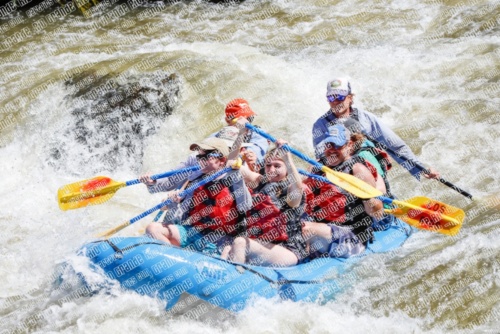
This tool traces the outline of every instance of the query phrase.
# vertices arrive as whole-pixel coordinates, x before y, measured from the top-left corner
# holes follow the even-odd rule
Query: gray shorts
[[[349,227],[341,226],[333,224],[326,224],[331,228],[332,237],[331,241],[329,241],[322,239],[317,240],[310,244],[310,260],[318,257],[347,258],[363,253],[366,247],[365,246],[352,231]]]
[[[350,228],[344,226],[340,226],[333,224],[328,224],[332,231],[332,242],[329,247],[328,253],[330,257],[343,258],[348,258],[352,256],[358,255],[364,252],[366,248],[365,246],[352,231]]]

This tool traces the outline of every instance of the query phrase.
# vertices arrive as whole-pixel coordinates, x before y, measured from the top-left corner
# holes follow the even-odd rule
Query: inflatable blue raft
[[[345,286],[345,282],[339,284],[347,266],[363,257],[358,257],[347,260],[334,258],[320,258],[293,267],[281,268],[273,268],[238,264],[168,245],[160,241],[145,237],[118,237],[92,242],[82,247],[81,254],[89,258],[93,264],[101,268],[108,277],[119,281],[122,287],[165,301],[167,311],[173,314],[184,314],[189,311],[195,319],[214,312],[241,311],[253,297],[278,298],[286,300],[319,302],[330,300]],[[401,246],[411,234],[411,228],[400,220],[384,230],[375,232],[375,239],[369,246],[364,255],[389,251]]]

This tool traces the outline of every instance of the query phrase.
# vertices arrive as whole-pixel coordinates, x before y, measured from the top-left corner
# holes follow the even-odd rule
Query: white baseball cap
[[[327,91],[326,96],[337,95],[341,95],[346,96],[352,94],[350,82],[345,78],[335,78],[327,83]]]

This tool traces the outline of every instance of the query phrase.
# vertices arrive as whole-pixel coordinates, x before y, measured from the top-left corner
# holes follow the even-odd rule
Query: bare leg
[[[242,237],[237,237],[229,247],[228,256],[231,261],[239,263],[245,263],[246,261],[247,247],[248,241],[246,240],[250,240],[250,239]]]
[[[302,229],[304,238],[308,238],[307,242],[308,246],[308,251],[313,252],[318,251],[321,253],[328,253],[329,257],[347,258],[362,253],[365,249],[365,245],[361,242],[353,242],[353,240],[357,239],[356,235],[347,227],[331,225],[320,223],[306,222]]]
[[[146,233],[153,238],[169,243],[176,246],[180,246],[180,234],[178,228],[173,224],[164,224],[156,222],[153,222],[146,227]]]
[[[230,253],[232,249],[232,245],[228,245],[224,247],[222,252],[221,254],[221,258],[227,260],[229,257]]]
[[[327,224],[321,223],[310,222],[306,222],[303,226],[302,231],[304,238],[308,240],[306,241],[308,253],[312,253],[316,251],[320,251],[322,253],[328,252],[329,246],[332,241],[332,233],[331,228]]]
[[[294,253],[282,246],[269,243],[265,245],[253,239],[239,237],[234,240],[229,253],[230,259],[235,262],[246,263],[245,259],[248,255],[248,263],[256,265],[263,265],[283,267],[295,265],[298,261],[297,257]]]
[[[298,260],[297,256],[293,252],[282,246],[270,243],[266,244],[261,244],[260,242],[250,239],[249,238],[249,243],[248,262],[257,264],[261,265],[265,265],[279,267],[285,267],[295,265],[297,264]]]

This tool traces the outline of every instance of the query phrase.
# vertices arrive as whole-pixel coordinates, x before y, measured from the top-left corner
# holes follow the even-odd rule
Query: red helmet
[[[239,117],[249,117],[255,115],[255,114],[250,107],[248,103],[245,99],[238,98],[233,100],[228,103],[225,109],[226,119],[230,120]]]

